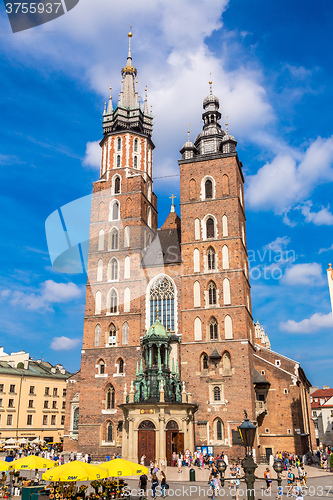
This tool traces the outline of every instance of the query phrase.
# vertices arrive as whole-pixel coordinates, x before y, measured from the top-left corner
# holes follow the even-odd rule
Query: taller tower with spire
[[[141,263],[146,247],[150,244],[157,228],[157,200],[153,190],[152,172],[153,168],[152,115],[148,111],[147,94],[142,105],[137,89],[137,71],[133,65],[131,50],[132,32],[128,36],[129,46],[126,64],[121,71],[122,80],[118,103],[114,107],[111,94],[103,113],[103,138],[100,143],[102,151],[100,177],[93,186],[88,264],[88,275],[81,369],[81,378],[84,389],[80,396],[80,420],[78,437],[81,450],[99,441],[100,446],[121,446],[122,426],[122,413],[117,407],[120,401],[118,395],[123,393],[125,386],[125,375],[134,381],[136,360],[140,360],[140,339],[145,333],[145,318],[143,313],[145,307],[146,282]]]

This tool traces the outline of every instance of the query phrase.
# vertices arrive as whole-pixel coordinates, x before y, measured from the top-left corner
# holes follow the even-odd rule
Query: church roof
[[[256,384],[266,384],[271,385],[270,382],[269,382],[260,374],[259,373],[255,368],[253,371],[253,383]]]
[[[156,235],[152,242],[147,249],[142,262],[143,267],[181,263],[181,234],[180,227],[177,228],[163,229],[164,225],[163,227],[157,231]]]
[[[165,221],[161,229],[161,230],[174,229],[180,229],[181,223],[181,221],[179,217],[176,212],[172,211],[171,211]]]

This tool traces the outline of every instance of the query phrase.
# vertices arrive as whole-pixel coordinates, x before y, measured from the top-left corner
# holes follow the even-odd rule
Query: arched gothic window
[[[175,307],[175,293],[173,285],[170,279],[166,277],[162,277],[157,279],[151,288],[150,293],[150,324],[153,324],[156,319],[157,314],[156,311],[159,310],[159,319],[166,329],[167,330],[175,331],[174,319]]]
[[[201,370],[208,370],[209,366],[208,354],[204,353],[201,355]]]
[[[118,309],[118,297],[116,292],[115,289],[112,289],[110,293],[109,291],[108,312],[112,314],[113,314],[117,313]]]
[[[118,220],[119,218],[119,203],[116,201],[115,201],[112,207],[112,220]]]
[[[221,390],[219,386],[215,386],[214,389],[214,401],[220,401],[221,399]]]
[[[117,148],[119,152],[121,149],[121,138],[118,138],[117,144]]]
[[[109,250],[117,250],[119,247],[119,232],[117,228],[113,228],[109,234]]]
[[[210,280],[208,287],[209,305],[216,305],[217,301],[216,285],[215,282],[211,281]]]
[[[196,183],[195,179],[191,179],[189,183],[189,196],[190,200],[195,200],[196,198]]]
[[[206,222],[206,237],[209,238],[214,238],[215,234],[215,226],[213,218],[209,217]]]
[[[117,155],[117,168],[120,168],[121,163],[121,159],[120,155]]]
[[[112,323],[111,322],[109,329],[109,337],[108,341],[109,345],[115,345],[116,343],[116,328],[114,324]]]
[[[98,371],[99,369],[99,374],[103,375],[104,373],[105,375],[105,364],[103,360],[100,360],[98,364],[99,366]]]
[[[216,319],[213,317],[212,317],[209,324],[209,328],[210,340],[217,340],[218,338],[218,325]]]
[[[101,314],[101,291],[97,291],[96,293],[95,300],[95,314]]]
[[[117,176],[114,181],[114,194],[119,194],[120,192],[120,186],[121,184],[120,177]]]
[[[229,352],[225,351],[222,357],[222,365],[223,375],[227,375],[231,373],[232,369],[231,364],[231,358]]]
[[[101,325],[99,324],[97,324],[95,328],[95,339],[94,346],[96,347],[100,347],[101,345]]]
[[[118,261],[116,258],[112,258],[110,262],[109,263],[109,274],[108,278],[113,281],[116,280],[118,280],[119,276],[119,266]]]
[[[98,249],[99,251],[103,251],[104,249],[104,231],[102,228],[99,232],[98,243]]]
[[[134,142],[134,152],[137,152],[138,148],[138,139],[135,139]]]
[[[215,426],[214,424],[215,430],[214,428],[215,434],[215,439],[218,441],[223,441],[224,439],[224,428],[223,423],[220,418],[217,418],[214,422]]]
[[[137,156],[134,156],[134,168],[137,168],[138,165]]]
[[[122,343],[123,345],[127,345],[129,342],[129,326],[127,322],[126,321],[123,325],[122,330]]]
[[[123,374],[124,372],[124,362],[122,358],[120,358],[118,362],[118,372],[119,374]]]
[[[213,184],[211,180],[209,179],[208,178],[205,182],[205,197],[206,199],[210,199],[213,198]]]
[[[215,251],[213,247],[209,247],[207,251],[207,264],[208,270],[214,270],[216,265],[215,252]]]
[[[106,409],[114,409],[115,407],[115,390],[113,386],[111,385],[110,385],[107,390],[106,395]]]
[[[106,437],[106,441],[110,443],[113,441],[113,424],[111,423],[110,422],[107,426]]]

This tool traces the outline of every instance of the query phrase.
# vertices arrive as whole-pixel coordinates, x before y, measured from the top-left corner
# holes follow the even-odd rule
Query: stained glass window
[[[158,279],[152,287],[150,293],[150,326],[154,323],[157,317],[157,309],[158,311],[159,319],[166,329],[166,330],[175,331],[174,318],[175,309],[174,298],[175,296],[173,284],[166,276],[162,278]]]

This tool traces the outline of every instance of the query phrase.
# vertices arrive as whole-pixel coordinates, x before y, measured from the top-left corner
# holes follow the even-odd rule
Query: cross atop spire
[[[212,95],[212,78],[211,77],[212,73],[210,73],[210,79],[209,83],[210,87],[210,95]]]

